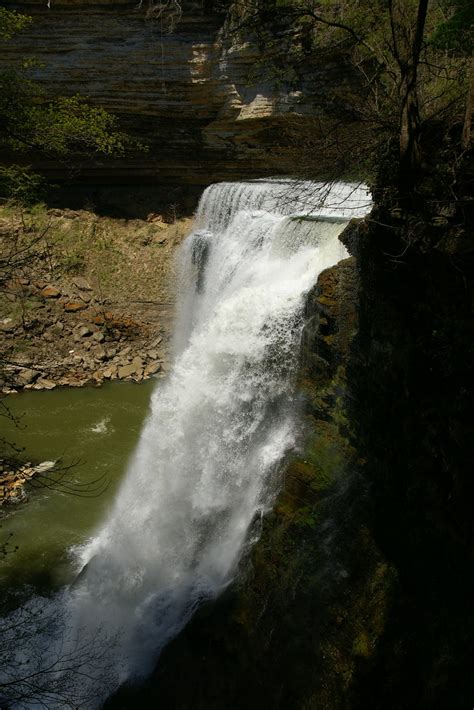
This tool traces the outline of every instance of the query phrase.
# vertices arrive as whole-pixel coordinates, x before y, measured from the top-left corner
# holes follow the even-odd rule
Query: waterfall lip
[[[293,214],[287,215],[287,218],[292,221],[324,222],[327,222],[343,224],[348,222],[351,218],[343,217],[339,215],[335,214],[334,215],[328,214],[305,214],[295,213]]]
[[[354,218],[363,218],[371,211],[373,204],[372,197],[368,186],[361,182],[323,181],[315,181],[282,177],[274,177],[236,182],[223,182],[209,185],[204,192],[197,213],[197,224],[208,229],[212,232],[221,231],[229,226],[235,216],[242,212],[250,213],[263,212],[279,218],[292,215],[300,215],[322,221],[346,222]]]

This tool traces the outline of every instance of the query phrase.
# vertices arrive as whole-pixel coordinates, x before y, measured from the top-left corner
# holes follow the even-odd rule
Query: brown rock
[[[64,326],[61,321],[56,321],[51,328],[51,333],[52,331],[55,335],[59,335],[64,329]]]
[[[129,365],[125,365],[118,368],[118,376],[120,379],[124,379],[128,377],[131,377],[135,372],[135,366],[132,364],[127,364]]]
[[[40,376],[40,372],[33,369],[22,369],[17,377],[17,383],[21,386],[30,385]]]
[[[59,290],[55,287],[51,285],[46,285],[41,291],[41,296],[44,298],[58,298],[61,294]]]
[[[116,377],[117,375],[117,367],[113,365],[109,365],[102,373],[104,378],[108,379],[112,379]]]
[[[92,288],[85,278],[78,276],[73,279],[73,283],[79,290],[88,292],[93,290]]]
[[[77,312],[86,308],[86,304],[85,303],[73,302],[68,302],[64,304],[64,308],[66,312]]]
[[[148,377],[154,374],[155,374],[161,370],[161,366],[160,363],[156,362],[150,362],[145,368],[144,373],[145,377]]]
[[[100,360],[106,360],[107,356],[106,352],[103,347],[99,346],[95,348],[94,347],[93,353],[94,357],[98,358]]]
[[[142,369],[143,369],[143,362],[141,357],[139,356],[135,356],[132,361],[132,364],[135,368],[137,372]]]
[[[76,330],[76,334],[81,338],[87,337],[91,335],[92,331],[90,327],[86,325],[80,325]]]
[[[38,379],[34,386],[34,389],[39,389],[39,390],[43,389],[50,390],[54,389],[56,387],[56,383],[50,380],[43,378],[39,378],[41,379]]]

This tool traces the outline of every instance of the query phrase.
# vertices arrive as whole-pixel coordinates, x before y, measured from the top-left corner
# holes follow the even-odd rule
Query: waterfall
[[[298,439],[298,409],[295,388],[305,300],[319,273],[347,255],[338,236],[351,217],[365,215],[371,204],[366,188],[346,184],[327,185],[286,180],[214,184],[203,193],[194,230],[180,249],[179,302],[172,369],[167,379],[156,387],[141,438],[115,502],[101,528],[80,553],[84,570],[75,586],[60,598],[67,631],[63,645],[99,633],[108,639],[107,664],[116,670],[115,683],[149,672],[163,646],[184,627],[201,601],[214,598],[232,581],[242,552],[258,532],[258,522],[273,503],[285,454],[294,448]],[[96,703],[108,686],[102,679],[96,690]]]

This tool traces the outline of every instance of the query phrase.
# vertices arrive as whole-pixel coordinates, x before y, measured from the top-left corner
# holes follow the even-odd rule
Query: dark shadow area
[[[190,216],[194,213],[203,190],[205,186],[155,185],[135,183],[128,185],[64,185],[53,188],[48,196],[47,202],[50,207],[77,209],[85,209],[101,216],[126,219],[139,219],[146,220],[149,215],[155,213],[163,214],[171,223],[177,218]]]

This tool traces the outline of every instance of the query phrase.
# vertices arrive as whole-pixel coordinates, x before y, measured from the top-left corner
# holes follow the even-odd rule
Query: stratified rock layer
[[[347,81],[348,72],[341,53],[315,66],[314,61],[301,62],[297,74],[273,67],[269,47],[263,52],[252,39],[223,28],[224,16],[197,2],[183,2],[183,15],[172,32],[167,32],[160,20],[147,18],[146,7],[141,8],[134,2],[108,2],[101,0],[93,4],[65,0],[39,3],[31,1],[13,6],[32,16],[33,22],[0,49],[0,63],[17,65],[26,57],[36,57],[41,64],[34,72],[49,96],[79,94],[120,117],[122,127],[149,145],[149,151],[118,159],[99,159],[81,168],[82,179],[99,184],[163,183],[177,185],[203,185],[216,181],[281,173],[296,174],[301,167],[301,154],[305,149],[303,136],[316,133],[316,117],[331,107],[327,88]],[[51,177],[64,177],[66,166],[33,156],[33,161]]]

